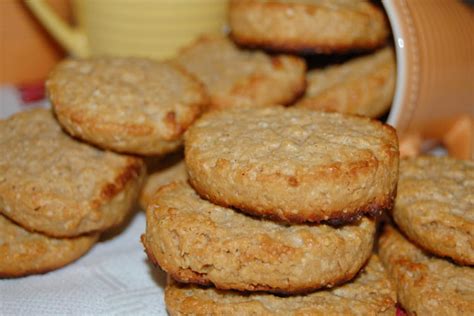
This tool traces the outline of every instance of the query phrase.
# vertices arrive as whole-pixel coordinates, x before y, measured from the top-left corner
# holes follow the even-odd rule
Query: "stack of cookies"
[[[208,112],[188,130],[185,137],[185,159],[190,183],[175,182],[158,190],[148,205],[146,232],[142,239],[149,257],[179,283],[170,282],[166,291],[167,307],[171,314],[185,314],[193,311],[199,314],[214,314],[230,312],[287,314],[300,312],[319,313],[330,311],[342,313],[356,307],[363,314],[393,312],[395,303],[394,293],[377,258],[372,255],[376,224],[374,217],[391,208],[394,200],[398,175],[398,145],[395,131],[382,123],[365,118],[347,116],[336,113],[315,112],[305,109],[273,107],[263,109],[247,108]],[[361,293],[360,288],[373,285],[379,292]],[[323,288],[329,288],[341,285],[331,290],[314,291]],[[283,298],[269,293],[290,295]],[[200,288],[195,285],[215,286],[210,288]],[[244,294],[234,291],[257,292]]]
[[[44,272],[61,267],[79,257],[92,247],[102,232],[123,222],[135,202],[145,175],[145,163],[137,155],[158,155],[173,151],[181,145],[183,132],[201,113],[209,100],[201,83],[179,67],[140,58],[109,58],[66,60],[58,65],[47,80],[47,91],[54,110],[37,110],[24,112],[0,122],[0,213],[0,247],[1,253],[0,276],[12,277]]]
[[[330,111],[374,117],[382,117],[390,107],[395,87],[395,60],[393,48],[386,44],[390,31],[382,9],[370,1],[330,1],[232,0],[229,4],[229,16],[230,36],[205,35],[181,50],[172,61],[201,81],[209,97],[208,110],[222,110],[240,107],[269,107],[277,105],[295,106],[318,111]],[[182,179],[186,176],[182,161],[173,167],[173,159],[166,158],[161,162],[157,159],[148,164],[149,176],[139,202],[145,210],[150,196],[157,188],[173,179]],[[270,54],[264,51],[272,50]]]
[[[63,266],[77,259],[91,248],[99,238],[100,233],[123,222],[136,198],[145,172],[143,161],[138,158],[101,150],[73,139],[64,133],[50,110],[38,109],[17,114],[6,120],[0,121],[0,204],[0,277],[13,277],[46,272]]]
[[[420,157],[401,161],[397,200],[392,215],[400,231],[392,226],[387,226],[379,242],[379,251],[382,260],[397,287],[398,300],[410,315],[472,315],[474,308],[474,243],[474,163],[470,161],[463,161],[445,157]]]
[[[393,95],[395,62],[392,49],[387,47],[373,53],[330,68],[313,70],[305,75],[306,66],[303,58],[289,55],[268,55],[254,48],[269,49],[277,53],[338,53],[358,50],[369,51],[383,46],[389,33],[383,11],[369,2],[230,0],[229,12],[230,38],[205,36],[182,50],[174,61],[202,82],[209,96],[209,110],[218,110],[206,114],[189,128],[185,137],[185,161],[152,175],[142,194],[142,205],[147,207],[147,228],[142,240],[150,259],[170,275],[165,297],[168,310],[172,315],[189,314],[394,314],[395,294],[376,255],[372,254],[376,227],[375,218],[393,206],[398,176],[398,141],[393,129],[370,119],[318,111],[327,110],[378,117],[388,109]],[[296,105],[286,110],[280,105]],[[178,181],[162,186],[172,178]]]
[[[382,9],[375,1],[361,0],[354,1],[340,0],[320,0],[316,1],[296,0],[231,0],[229,8],[229,22],[232,40],[244,47],[262,48],[276,52],[283,52],[306,56],[309,63],[315,65],[307,74],[307,89],[302,99],[297,100],[296,104],[310,109],[332,111],[375,117],[381,117],[390,107],[394,92],[395,82],[395,59],[392,47],[386,45],[390,30]],[[339,63],[321,68],[322,54],[336,56],[332,61]],[[366,52],[365,56],[350,58],[354,52]],[[341,53],[348,54],[349,59],[340,58]],[[320,54],[312,58],[313,54]]]

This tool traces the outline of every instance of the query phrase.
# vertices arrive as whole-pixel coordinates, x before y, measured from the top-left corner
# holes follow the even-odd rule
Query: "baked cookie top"
[[[101,150],[75,140],[64,133],[49,110],[40,109],[18,113],[5,120],[0,120],[0,195],[0,212],[30,230],[43,232],[51,236],[73,236],[94,231],[102,231],[121,222],[128,212],[137,194],[145,168],[142,159]]]
[[[474,162],[459,160],[447,157],[431,157],[430,156],[402,160],[400,164],[400,177],[398,187],[398,193],[393,214],[393,218],[403,232],[414,242],[423,248],[437,255],[450,257],[460,264],[474,265]]]
[[[393,48],[386,47],[378,51],[369,55],[352,59],[342,64],[330,66],[322,69],[314,69],[308,72],[307,77],[308,86],[305,95],[296,105],[316,110],[322,110],[361,115],[371,117],[377,117],[385,113],[391,105],[394,93],[395,83],[395,62]]]
[[[273,107],[262,109],[236,109],[206,114],[189,129],[185,138],[185,157],[191,184],[199,194],[217,204],[236,207],[245,212],[291,222],[319,222],[325,220],[346,221],[364,214],[377,214],[392,207],[398,178],[398,161],[399,157],[397,136],[394,129],[375,120],[336,113],[315,112],[307,109]]]
[[[53,238],[41,234],[28,231],[4,217],[0,214],[0,252],[1,256],[0,265],[0,277],[16,277],[34,274],[44,273],[61,267],[73,261],[81,256],[86,252],[94,245],[100,234],[84,235],[73,238]]]
[[[371,49],[384,43],[390,32],[387,21],[381,8],[366,0],[236,0],[231,0],[229,10],[229,22],[233,39],[240,44],[250,46],[299,53],[326,53],[343,52],[352,50]]]
[[[305,86],[305,76],[306,66],[304,60],[300,58],[286,55],[270,56],[261,51],[252,51],[240,49],[231,41],[225,37],[207,36],[200,38],[191,45],[181,51],[176,61],[205,84],[211,99],[211,108],[227,108],[247,106],[255,107],[270,106],[278,104],[289,104],[304,92]]]
[[[176,182],[161,188],[147,207],[147,224],[146,233],[142,239],[150,259],[177,280],[188,283],[213,284],[218,288],[254,291],[268,291],[282,293],[300,293],[323,287],[329,287],[351,279],[360,270],[371,254],[375,230],[375,222],[365,217],[355,223],[339,227],[324,225],[294,225],[290,226],[249,216],[228,208],[220,207],[200,198],[186,182]]]
[[[232,291],[224,291],[213,288],[204,288],[196,286],[179,284],[169,279],[165,292],[165,299],[168,312],[173,315],[282,315],[395,315],[396,292],[385,273],[384,269],[377,256],[373,255],[367,264],[354,280],[334,288],[315,292],[305,295],[290,296],[286,297],[262,293],[244,294]]]
[[[452,262],[429,255],[411,243],[392,227],[387,226],[379,242],[379,255],[389,275],[396,286],[399,301],[410,315],[471,315],[474,308],[474,268],[460,266]]]
[[[141,58],[104,57],[87,59],[70,59],[62,62],[52,71],[47,82],[48,93],[60,123],[71,134],[101,147],[121,152],[148,155],[159,155],[176,149],[181,144],[181,136],[186,129],[202,112],[208,101],[203,86],[189,74],[174,65]]]

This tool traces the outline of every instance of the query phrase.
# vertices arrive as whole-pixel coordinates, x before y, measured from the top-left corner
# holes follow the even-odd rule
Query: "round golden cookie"
[[[271,106],[277,104],[290,104],[305,91],[305,76],[306,66],[303,59],[285,55],[270,56],[260,51],[249,51],[240,49],[228,39],[223,37],[202,37],[194,43],[181,51],[176,61],[205,84],[211,99],[211,108],[215,109],[248,106],[254,107]]]
[[[189,129],[185,138],[185,156],[190,182],[200,195],[219,205],[236,207],[245,212],[290,222],[319,222],[323,220],[347,221],[365,214],[377,214],[392,207],[396,192],[399,159],[397,135],[394,129],[375,120],[336,113],[315,112],[307,109],[274,107],[262,109],[236,109],[206,114]]]
[[[379,242],[379,255],[389,275],[396,286],[398,299],[409,315],[471,315],[474,310],[474,269],[457,265],[449,261],[429,255],[411,243],[392,227],[387,226]]]
[[[58,119],[67,132],[100,147],[116,151],[144,155],[158,155],[173,151],[181,144],[181,136],[187,128],[200,114],[208,101],[203,86],[183,70],[173,65],[140,58],[111,58],[71,59],[60,63],[51,73],[47,82],[47,90]]]
[[[200,198],[186,182],[175,182],[160,189],[147,208],[147,221],[146,234],[141,238],[150,259],[177,280],[188,283],[196,283],[205,285],[214,284],[217,288],[285,293],[300,293],[323,287],[329,287],[352,279],[367,261],[371,254],[375,230],[375,222],[365,217],[355,223],[339,227],[324,225],[296,225],[290,226],[252,217],[228,208],[220,207]]]
[[[353,50],[370,49],[382,45],[389,35],[389,28],[383,12],[380,8],[365,0],[231,0],[229,11],[229,21],[233,39],[240,44],[249,46],[262,47],[279,51],[285,51],[301,53],[322,53],[343,52]]]
[[[395,61],[392,47],[387,47],[379,51],[363,57],[356,58],[340,65],[331,66],[323,69],[315,69],[308,72],[307,77],[308,85],[305,96],[295,105],[298,106],[316,110],[323,110],[374,117],[380,116],[386,112],[391,105],[394,93],[395,83]]]
[[[0,212],[31,231],[38,231],[54,237],[71,237],[86,233],[105,230],[121,223],[128,213],[137,196],[145,171],[144,163],[141,159],[100,150],[87,144],[76,141],[64,133],[49,110],[39,109],[16,114],[5,120],[0,120]]]
[[[271,315],[279,316],[296,315],[391,315],[395,315],[396,293],[386,274],[382,265],[377,256],[373,255],[367,264],[354,280],[332,289],[323,290],[304,295],[292,296],[277,296],[263,293],[243,294],[238,292],[218,290],[214,288],[204,288],[193,285],[186,285],[177,283],[169,279],[165,292],[165,300],[167,309],[171,316],[178,315]]]
[[[73,238],[53,238],[37,233],[30,232],[17,225],[0,214],[0,277],[17,277],[43,273],[60,268],[72,262],[80,257],[88,251],[95,243],[98,240],[99,234],[85,235]]]
[[[153,169],[148,169],[148,174],[141,191],[139,198],[140,206],[144,209],[146,209],[153,196],[158,189],[163,186],[175,181],[187,181],[187,173],[185,164],[182,155],[174,155],[161,160],[153,165]]]
[[[400,177],[398,185],[398,193],[395,206],[392,212],[393,218],[400,228],[413,242],[432,253],[441,256],[448,256],[460,264],[474,265],[474,162],[459,160],[447,157],[430,157],[426,156],[404,160],[400,164]]]

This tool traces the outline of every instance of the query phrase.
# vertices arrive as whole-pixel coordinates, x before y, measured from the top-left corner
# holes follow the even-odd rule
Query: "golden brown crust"
[[[410,315],[471,315],[474,308],[474,270],[469,267],[459,266],[452,262],[431,256],[412,244],[392,227],[387,226],[379,241],[379,255],[397,289],[398,300]]]
[[[205,285],[213,284],[220,289],[232,289],[252,291],[269,291],[277,293],[301,293],[323,287],[330,287],[350,279],[359,271],[370,255],[375,231],[375,222],[364,217],[358,222],[336,228],[326,225],[297,225],[289,226],[248,216],[230,209],[218,206],[200,198],[186,182],[175,182],[159,189],[147,209],[147,227],[145,235],[142,239],[150,259],[175,278],[183,282]]]
[[[316,112],[304,109],[274,107],[265,109],[235,109],[222,112],[208,113],[188,130],[185,139],[185,157],[191,184],[201,196],[219,205],[236,207],[251,214],[267,216],[289,222],[320,221],[331,220],[339,222],[359,217],[363,214],[376,214],[392,207],[398,176],[398,141],[394,129],[377,121],[364,118],[333,113]]]
[[[294,287],[285,289],[273,288],[266,284],[250,284],[243,286],[234,285],[228,286],[224,286],[213,284],[204,273],[198,273],[189,268],[187,269],[169,272],[169,276],[175,280],[182,283],[195,284],[202,286],[216,286],[216,288],[223,290],[237,290],[255,292],[266,292],[281,295],[304,295],[315,291],[315,289],[326,288],[331,288],[350,281],[356,273],[348,273],[337,277],[331,280],[330,284],[322,285],[313,285],[301,287]],[[155,258],[154,261],[153,262],[157,261]]]
[[[145,155],[160,155],[174,150],[180,146],[182,134],[202,112],[208,102],[204,87],[193,77],[178,66],[139,58],[109,58],[67,60],[61,63],[52,71],[47,82],[47,90],[58,119],[68,133],[101,147],[121,152]]]
[[[260,0],[231,0],[229,11],[229,21],[233,38],[238,44],[254,47],[260,47],[274,50],[301,53],[324,53],[343,52],[354,50],[372,49],[382,45],[388,36],[389,32],[388,24],[382,11],[368,1],[341,0],[337,1],[329,0],[308,1]]]
[[[319,110],[334,111],[344,113],[361,115],[371,117],[377,117],[385,113],[391,105],[393,97],[395,85],[395,61],[392,47],[387,47],[377,52],[361,57],[350,60],[340,65],[336,65],[321,69],[315,69],[308,72],[307,77],[308,87],[303,98],[296,103],[296,106],[306,107],[310,109]]]
[[[60,239],[50,237],[37,233],[30,232],[17,225],[0,214],[0,277],[17,277],[35,274],[39,274],[60,268],[72,262],[80,257],[90,249],[98,240],[99,234],[85,235],[73,238],[64,238]]]
[[[348,213],[341,210],[332,212],[333,217],[328,219],[327,219],[319,214],[309,214],[306,217],[299,214],[287,214],[283,220],[278,214],[278,211],[270,208],[259,211],[255,211],[247,204],[237,204],[231,205],[220,201],[222,200],[213,200],[213,196],[208,196],[204,191],[200,191],[199,184],[189,181],[197,193],[214,204],[230,208],[236,208],[243,211],[248,214],[255,216],[261,216],[274,221],[288,222],[297,224],[301,224],[306,222],[321,223],[338,226],[354,222],[365,216],[376,218],[383,214],[385,211],[390,211],[393,207],[396,195],[396,188],[385,200],[373,202],[356,209],[352,213]]]
[[[136,197],[145,173],[145,167],[142,159],[103,151],[72,139],[63,132],[49,110],[34,110],[17,114],[6,120],[0,121],[0,197],[0,212],[29,230],[41,232],[50,236],[61,237],[71,237],[94,231],[102,231],[121,223],[128,213]]]
[[[198,39],[191,45],[183,49],[175,61],[181,65],[205,84],[211,99],[211,109],[217,109],[246,106],[255,107],[272,106],[278,104],[284,105],[290,104],[304,92],[306,86],[305,79],[306,66],[304,60],[297,57],[285,55],[270,56],[260,51],[251,51],[240,49],[226,37],[214,37],[206,36]]]
[[[332,289],[323,290],[303,295],[284,297],[261,293],[242,293],[231,291],[224,291],[213,288],[204,288],[192,285],[179,284],[169,279],[165,292],[165,300],[168,312],[173,316],[180,315],[303,315],[395,315],[396,294],[378,258],[374,254],[366,266],[353,281]]]
[[[395,207],[392,214],[395,221],[401,229],[413,242],[432,253],[442,256],[450,257],[459,264],[474,265],[474,162],[458,160],[447,157],[431,157],[427,156],[402,160],[400,166],[399,191]]]

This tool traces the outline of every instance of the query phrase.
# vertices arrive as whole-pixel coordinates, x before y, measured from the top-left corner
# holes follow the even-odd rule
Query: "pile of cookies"
[[[398,179],[397,148],[392,132],[385,126],[366,120],[326,113],[313,114],[306,110],[327,110],[378,118],[387,110],[392,100],[395,81],[395,65],[392,47],[385,47],[371,54],[352,59],[342,64],[308,71],[306,75],[306,90],[302,91],[298,57],[285,55],[270,56],[243,47],[271,49],[276,53],[333,53],[380,48],[388,34],[379,8],[367,1],[245,1],[231,1],[229,14],[232,40],[213,37],[203,37],[182,51],[176,61],[204,83],[210,97],[210,108],[227,111],[207,114],[191,127],[185,138],[185,163],[166,160],[165,166],[171,166],[152,175],[142,195],[141,204],[147,208],[147,230],[142,240],[150,259],[170,275],[165,297],[169,313],[173,315],[245,314],[272,315],[307,314],[394,314],[396,299],[411,314],[467,315],[473,311],[472,230],[473,193],[472,162],[424,158],[412,161],[402,160],[399,196],[392,215],[413,244],[388,224],[378,245],[381,260],[389,272],[390,282],[376,254],[371,254],[375,235],[374,216],[392,208]],[[445,202],[432,205],[427,201],[442,195]],[[278,107],[255,109],[277,104],[295,106],[285,110]],[[421,213],[413,201],[420,198],[425,204]],[[411,177],[415,184],[407,186],[405,179]],[[423,183],[425,176],[432,184],[427,188]],[[438,173],[433,174],[430,165],[437,165]],[[416,226],[423,231],[411,236]],[[411,209],[411,217],[400,209]],[[450,256],[454,262],[439,257]],[[274,75],[279,70],[286,76]]]
[[[399,229],[387,224],[379,242],[379,254],[396,287],[399,301],[410,315],[472,315],[474,308],[474,243],[474,162],[458,160],[446,157],[421,157],[401,161],[397,201],[392,213],[393,218]]]
[[[307,91],[301,100],[296,100],[296,105],[318,110],[326,110],[375,117],[383,115],[389,108],[393,97],[395,82],[395,62],[393,48],[386,45],[390,30],[387,20],[379,3],[363,0],[319,0],[315,1],[299,0],[231,0],[229,10],[229,23],[233,40],[244,47],[263,48],[278,52],[284,52],[307,56],[317,53],[337,55],[343,53],[366,52],[365,56],[350,59],[340,64],[322,68],[316,67],[307,73]],[[318,61],[321,55],[314,58]]]
[[[46,272],[63,266],[75,260],[89,250],[96,242],[102,232],[123,222],[135,200],[145,174],[144,164],[141,159],[102,150],[76,140],[64,133],[50,110],[40,109],[20,113],[0,122],[0,205],[0,277],[13,277]]]
[[[380,6],[365,0],[231,0],[229,10],[230,37],[205,35],[183,49],[175,59],[165,62],[136,58],[105,57],[67,60],[59,64],[48,78],[47,89],[53,109],[23,112],[0,122],[0,277],[12,277],[45,272],[68,264],[89,250],[105,230],[123,223],[141,190],[140,203],[146,210],[146,231],[141,240],[151,260],[170,275],[164,298],[171,315],[246,314],[270,315],[315,314],[394,315],[397,299],[411,314],[469,314],[473,309],[473,221],[474,163],[443,158],[422,158],[401,161],[399,182],[399,151],[396,130],[372,118],[385,114],[392,100],[395,80],[395,65],[392,47],[384,46],[390,31]],[[304,54],[336,54],[356,51],[371,52],[338,65],[307,70]],[[389,210],[403,235],[392,224],[387,226],[378,244],[380,259],[374,252],[378,219]],[[146,185],[141,189],[147,163],[150,168]]]
[[[369,1],[288,1],[236,0],[229,3],[229,25],[231,29],[230,37],[204,35],[188,46],[183,48],[173,61],[201,81],[209,97],[208,110],[220,110],[241,107],[265,107],[279,105],[360,115],[375,118],[380,117],[387,112],[393,99],[395,84],[395,59],[393,49],[387,42],[390,31],[382,9]],[[183,163],[161,177],[162,172],[175,162],[165,157],[162,163],[157,163],[155,159],[149,160],[149,176],[139,202],[145,209],[152,192],[172,179],[182,180],[187,178]],[[321,53],[337,56],[331,63],[321,63],[318,59],[325,59]],[[339,56],[344,53],[351,58]],[[357,52],[365,52],[361,57]],[[316,60],[316,66],[310,66]]]
[[[133,58],[100,58],[80,60],[67,60],[58,65],[50,75],[47,84],[48,95],[54,110],[38,109],[20,113],[0,122],[0,209],[1,213],[0,248],[1,252],[0,277],[14,277],[46,272],[63,266],[80,257],[96,243],[101,233],[124,222],[136,200],[141,189],[146,170],[144,160],[137,155],[158,155],[172,151],[181,145],[183,132],[201,113],[208,102],[208,97],[201,84],[185,71],[168,63],[160,63],[145,59]]]
[[[272,313],[320,312],[331,310],[343,313],[357,300],[362,313],[394,312],[395,294],[377,258],[372,256],[376,225],[374,217],[393,206],[398,175],[398,145],[396,133],[391,127],[367,118],[346,116],[338,113],[313,112],[306,109],[272,107],[260,109],[245,108],[209,112],[190,127],[185,136],[185,161],[190,183],[176,182],[158,189],[148,205],[146,234],[142,238],[149,258],[179,282],[215,286],[207,289],[170,282],[166,291],[167,307],[171,314],[186,314],[198,308],[201,314],[218,314],[244,308],[243,313],[265,312]],[[361,293],[355,289],[366,286],[365,279],[381,288],[379,292]],[[347,290],[344,304],[332,306],[331,302]],[[345,283],[335,290],[313,291]],[[218,290],[250,291],[256,294],[243,294]],[[369,266],[353,280],[369,259]],[[291,295],[282,298],[268,293]],[[276,310],[273,301],[281,310]]]

